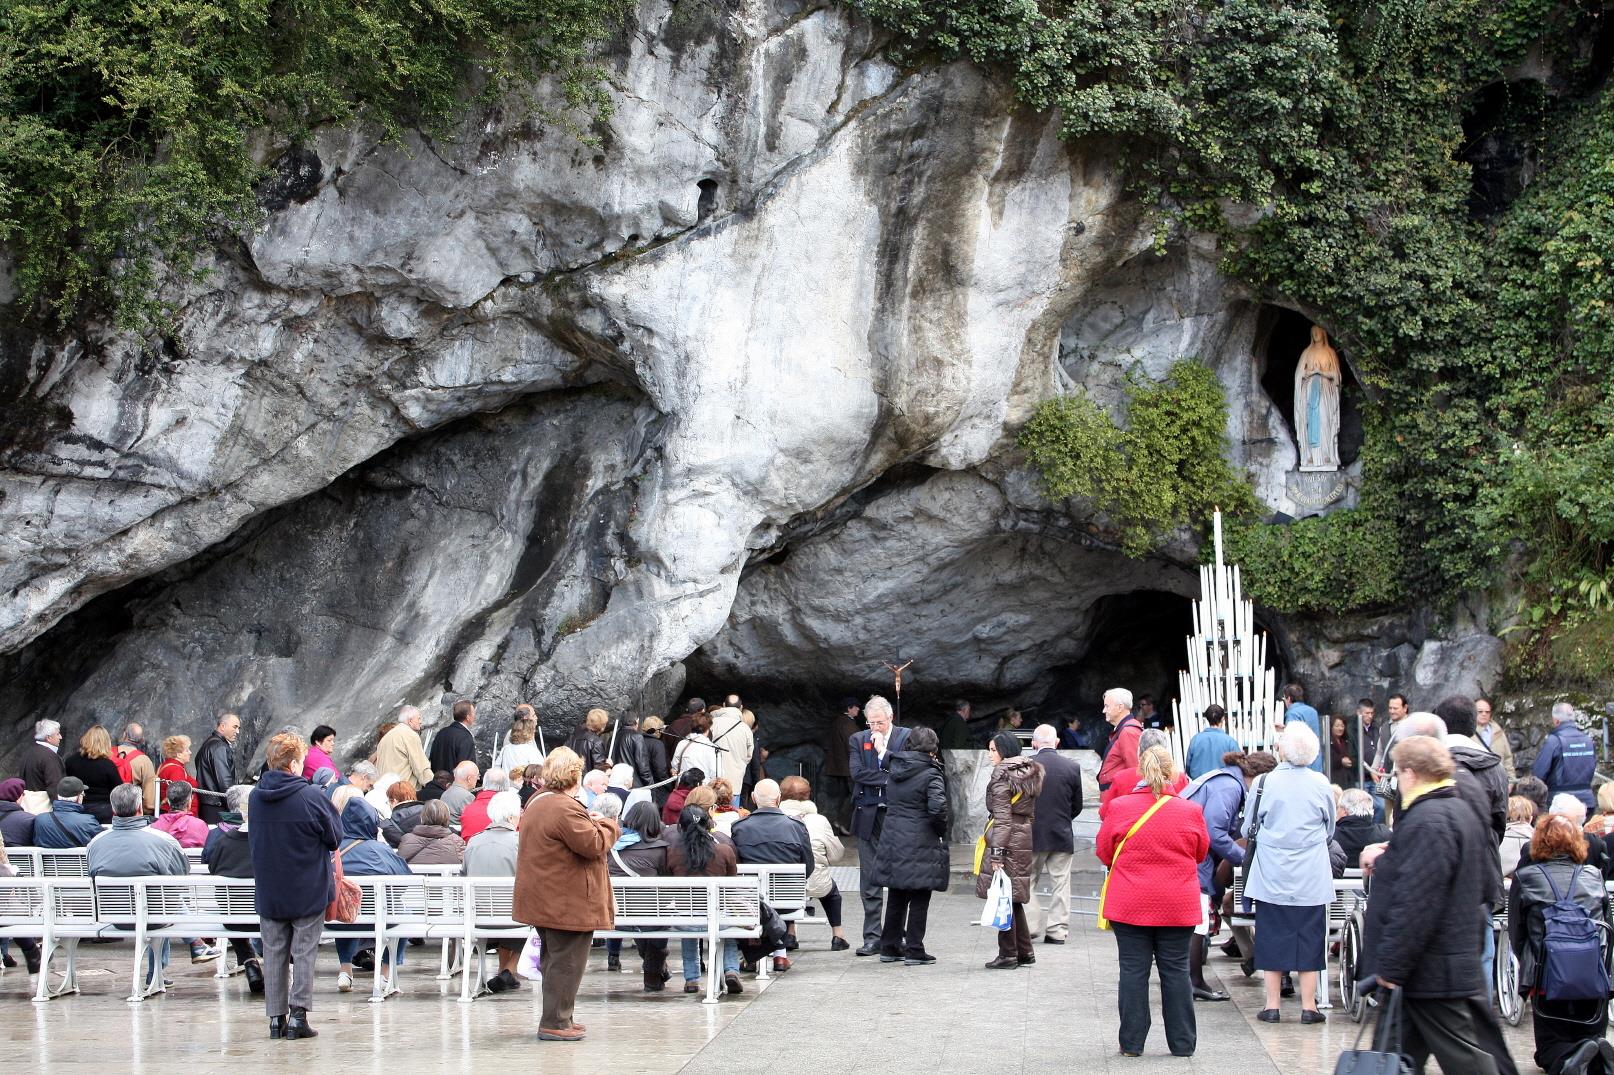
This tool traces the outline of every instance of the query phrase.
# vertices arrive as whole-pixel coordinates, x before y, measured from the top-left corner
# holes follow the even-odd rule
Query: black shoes
[[[1206,988],[1194,987],[1192,993],[1195,1001],[1218,1002],[1230,1001],[1230,997],[1227,993],[1213,990]]]
[[[1301,1024],[1319,1024],[1326,1023],[1327,1017],[1322,1012],[1313,1010],[1301,1010]]]
[[[799,947],[799,942],[795,935],[787,933],[783,946],[786,951],[796,951]]]
[[[265,990],[264,976],[259,959],[250,959],[242,966],[245,975],[250,993],[256,995],[261,995]]]
[[[270,1039],[283,1039],[286,1020],[286,1016],[273,1016],[269,1018],[269,1035]]]
[[[1018,965],[1022,966],[1033,965],[1036,961],[1035,955],[1027,955],[1025,956],[1019,956],[1017,959]]]
[[[1585,1075],[1590,1070],[1592,1063],[1600,1058],[1600,1050],[1597,1040],[1587,1040],[1582,1042],[1563,1060],[1562,1065],[1558,1070],[1561,1075]]]
[[[1295,988],[1292,977],[1288,973],[1284,973],[1281,978],[1281,986],[1280,995],[1285,998],[1292,997],[1295,995]]]
[[[1256,1018],[1260,1021],[1270,1023],[1277,1023],[1281,1021],[1281,1013],[1279,1009],[1264,1009],[1259,1011]]]
[[[622,969],[621,961],[619,956],[608,956],[607,965],[607,970],[611,972],[620,972]]]
[[[308,1024],[306,1008],[292,1007],[284,1028],[283,1037],[288,1040],[317,1037],[319,1033]]]
[[[1013,956],[1001,956],[984,964],[985,969],[1017,969],[1021,964],[1019,960]]]
[[[504,970],[486,980],[485,986],[491,993],[501,993],[507,991],[515,991],[520,989],[520,981],[510,970]]]
[[[856,955],[861,957],[878,955],[881,951],[878,941],[865,944],[856,950]]]
[[[1253,958],[1243,960],[1240,965],[1240,970],[1246,978],[1252,977],[1256,971]]]
[[[902,960],[903,956],[898,953],[881,952],[879,958],[881,963],[894,963]]]
[[[830,948],[831,951],[844,951],[849,950],[850,946],[848,941],[844,938],[840,937],[833,937]]]
[[[933,964],[937,962],[937,958],[929,953],[922,953],[918,955],[909,955],[905,957],[903,961],[906,966],[920,966]]]
[[[1063,945],[1067,943],[1064,938],[1049,936],[1045,936],[1043,939],[1043,943],[1051,945]]]

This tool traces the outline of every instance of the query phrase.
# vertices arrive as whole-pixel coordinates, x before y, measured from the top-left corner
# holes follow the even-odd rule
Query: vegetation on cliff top
[[[1097,140],[1120,156],[1136,189],[1153,202],[1164,222],[1212,230],[1226,238],[1226,268],[1265,295],[1303,308],[1328,327],[1367,385],[1364,503],[1352,512],[1282,528],[1250,521],[1233,538],[1266,602],[1281,609],[1334,609],[1442,599],[1496,582],[1507,563],[1523,563],[1527,620],[1544,632],[1565,632],[1599,609],[1587,595],[1610,592],[1614,528],[1614,107],[1607,80],[1614,44],[1609,12],[1596,0],[1532,0],[1417,2],[1102,0],[1077,5],[1015,0],[855,0],[857,7],[894,32],[910,58],[967,58],[1001,75],[1031,107],[1057,109],[1067,137]],[[1258,208],[1252,222],[1236,223],[1222,214],[1229,198]]]
[[[81,313],[118,313],[128,323],[151,317],[158,262],[182,272],[192,268],[215,226],[250,223],[258,212],[253,189],[264,173],[248,147],[258,133],[295,141],[317,125],[360,121],[394,133],[444,124],[462,114],[468,86],[492,98],[543,74],[556,79],[566,105],[582,114],[604,110],[608,101],[588,49],[617,25],[627,9],[622,0],[62,0],[16,0],[0,7],[0,237],[13,255],[20,308],[35,321],[66,321]]]

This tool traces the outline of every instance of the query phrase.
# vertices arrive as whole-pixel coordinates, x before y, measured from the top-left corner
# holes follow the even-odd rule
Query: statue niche
[[[1301,354],[1295,371],[1294,406],[1294,424],[1299,450],[1299,470],[1303,472],[1336,471],[1340,468],[1339,441],[1342,375],[1339,355],[1329,343],[1326,332],[1321,326],[1313,325],[1310,330],[1310,343]]]

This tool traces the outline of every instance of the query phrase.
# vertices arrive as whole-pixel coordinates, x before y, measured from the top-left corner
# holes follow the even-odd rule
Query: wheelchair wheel
[[[1341,938],[1340,957],[1340,991],[1343,1004],[1353,1021],[1361,1022],[1367,1010],[1366,998],[1358,994],[1356,979],[1362,953],[1362,916],[1354,913],[1347,922]]]
[[[1519,971],[1518,959],[1511,949],[1506,931],[1498,930],[1497,934],[1494,982],[1498,1006],[1501,1014],[1509,1026],[1519,1026],[1523,1013],[1523,998],[1518,994]]]

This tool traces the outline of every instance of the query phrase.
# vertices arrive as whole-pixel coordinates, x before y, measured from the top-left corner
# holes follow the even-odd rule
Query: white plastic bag
[[[521,977],[534,981],[542,980],[541,963],[541,949],[537,933],[533,932],[527,939],[518,960],[517,967],[517,972]]]
[[[982,927],[1002,931],[1013,929],[1013,909],[1012,884],[1006,871],[996,870],[993,875],[980,921]]]

